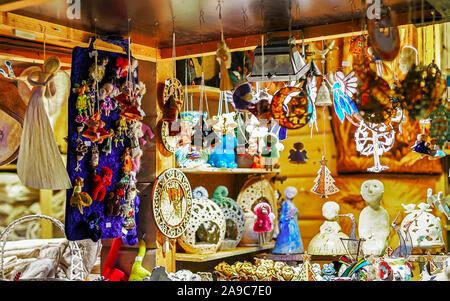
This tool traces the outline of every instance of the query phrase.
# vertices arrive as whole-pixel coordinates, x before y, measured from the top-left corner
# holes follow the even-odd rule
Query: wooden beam
[[[295,38],[297,43],[317,41],[318,40],[327,40],[359,35],[368,32],[363,30],[360,20],[347,21],[338,23],[314,26],[307,27],[303,29],[304,39],[301,30],[292,31],[292,34]],[[203,56],[214,55],[217,49],[217,41],[211,41],[199,44],[183,45],[176,47],[176,59],[182,59]],[[232,52],[237,51],[252,50],[261,44],[261,34],[241,37],[225,38],[227,45]],[[160,58],[163,60],[172,58],[172,48],[160,48]],[[398,14],[397,24],[400,25],[410,24],[407,13]],[[288,36],[289,31],[282,31],[269,34],[270,37]],[[264,33],[264,41],[267,41],[268,35]],[[431,14],[431,11],[427,11],[426,15]]]
[[[8,12],[5,13],[0,13],[0,31],[7,36],[16,37],[16,31],[21,31],[34,34],[34,41],[43,43],[45,38],[46,44],[59,46],[68,48],[81,47],[88,47],[91,38],[96,35],[93,33],[69,27],[24,16]],[[131,52],[134,57],[139,60],[150,61],[155,62],[159,57],[159,50],[154,47],[133,43],[131,45]],[[124,53],[120,47],[97,40],[94,46],[96,49]]]
[[[55,0],[23,0],[17,1],[13,0],[15,1],[9,1],[0,5],[0,12],[5,12],[17,10],[25,8],[42,4],[53,1]]]

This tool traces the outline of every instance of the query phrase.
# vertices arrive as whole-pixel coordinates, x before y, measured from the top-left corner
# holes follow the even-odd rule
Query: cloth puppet
[[[142,281],[145,277],[149,277],[151,276],[151,272],[146,269],[142,266],[143,259],[145,255],[146,251],[146,246],[145,242],[143,239],[139,240],[139,249],[138,254],[132,266],[131,273],[129,279],[129,281]]]
[[[113,239],[113,241],[108,255],[102,270],[102,275],[106,281],[128,281],[129,277],[121,270],[115,267],[114,266],[118,253],[122,245],[122,239],[119,237]]]
[[[127,72],[129,68],[129,61],[127,58],[119,57],[116,60],[115,64],[115,68],[116,78],[120,78],[125,77],[127,76]]]
[[[100,174],[96,174],[93,176],[92,183],[91,197],[92,199],[97,201],[101,201],[104,199],[106,192],[106,187],[110,186],[111,184],[112,177],[113,173],[111,169],[108,167],[102,167]]]
[[[77,206],[81,214],[83,214],[83,208],[86,207],[90,206],[92,203],[92,199],[87,192],[82,192],[82,188],[84,187],[84,179],[78,176],[75,180],[75,184],[74,186],[73,193],[70,199],[70,205],[74,207],[75,206]]]
[[[119,214],[120,204],[120,199],[116,198],[116,196],[114,192],[111,191],[107,193],[106,198],[106,206],[104,207],[106,216],[116,216]]]

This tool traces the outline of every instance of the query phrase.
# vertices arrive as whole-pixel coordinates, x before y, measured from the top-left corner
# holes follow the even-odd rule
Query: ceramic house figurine
[[[407,214],[402,221],[400,227],[401,231],[405,232],[407,225],[410,224],[409,228],[409,232],[411,236],[412,244],[412,248],[427,249],[436,248],[444,246],[444,242],[440,220],[441,219],[430,213],[430,205],[426,203],[419,203],[416,210],[416,204],[401,205],[404,207]]]
[[[322,214],[325,219],[324,223],[320,227],[320,232],[312,238],[308,246],[308,254],[315,255],[343,255],[347,254],[345,247],[340,238],[348,239],[349,238],[345,233],[341,232],[341,227],[339,223],[339,214],[340,208],[339,204],[333,201],[328,201],[323,204],[322,209]]]
[[[208,198],[208,192],[204,187],[200,186],[193,190],[192,214],[186,230],[178,239],[179,244],[187,253],[198,254],[208,254],[215,253],[219,248],[225,236],[226,225],[224,213],[218,205]]]
[[[281,214],[279,222],[279,232],[276,243],[272,253],[277,254],[299,254],[304,253],[304,250],[299,228],[298,227],[298,214],[299,212],[295,205],[294,206],[293,200],[297,194],[297,190],[295,187],[289,186],[284,191],[285,200],[282,205]]]
[[[383,183],[377,180],[367,180],[361,184],[361,194],[363,199],[367,202],[368,206],[360,212],[358,230],[360,238],[365,240],[362,245],[363,254],[368,255],[382,255],[384,252],[388,244],[388,238],[390,231],[390,221],[388,212],[382,207],[380,205],[384,192],[384,187]]]

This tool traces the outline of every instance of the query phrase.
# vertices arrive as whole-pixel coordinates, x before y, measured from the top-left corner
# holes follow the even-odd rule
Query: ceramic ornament
[[[245,221],[244,216],[244,212],[237,202],[232,199],[228,197],[228,189],[224,186],[218,186],[215,190],[213,194],[212,201],[215,202],[222,211],[225,219],[226,227],[225,237],[224,237],[220,246],[220,250],[227,250],[234,249],[238,245],[242,238],[244,230]]]
[[[276,244],[272,252],[274,254],[299,254],[304,253],[304,250],[302,241],[300,231],[298,227],[298,216],[299,212],[295,205],[294,206],[293,200],[298,193],[296,187],[290,186],[285,189],[284,194],[285,200],[282,206],[281,213],[279,220],[279,235],[278,233]]]
[[[165,171],[160,175],[158,177],[154,184],[152,198],[153,196],[153,213],[156,224],[163,235],[169,238],[176,238],[182,235],[187,228],[187,226],[191,217],[192,203],[192,191],[188,180],[184,173],[178,169],[174,168]]]
[[[208,254],[215,253],[222,244],[225,237],[226,227],[226,222],[224,213],[216,203],[209,199],[207,190],[204,187],[200,186],[193,190],[192,215],[187,226],[187,230],[178,238],[178,242],[183,249],[188,253],[195,254]]]
[[[361,195],[365,202],[367,202],[367,206],[362,210],[359,216],[359,222],[358,229],[359,237],[364,240],[362,246],[363,255],[370,255],[379,256],[383,254],[388,244],[388,239],[390,231],[390,220],[388,212],[380,205],[384,192],[384,187],[383,183],[377,180],[367,180],[361,184]]]
[[[256,217],[253,226],[253,231],[258,233],[258,246],[262,246],[266,244],[266,237],[265,233],[271,231],[274,227],[273,222],[275,219],[275,215],[271,211],[271,205],[263,201],[255,205],[253,212]]]
[[[368,156],[369,155],[373,155],[374,159],[374,166],[367,169],[367,171],[374,172],[380,172],[389,168],[388,166],[384,166],[380,164],[380,156],[391,149],[394,143],[395,139],[395,133],[394,129],[390,129],[384,124],[369,124],[363,121],[361,121],[359,126],[354,135],[356,145],[356,149],[360,154]]]
[[[441,191],[434,195],[431,188],[428,188],[427,193],[427,203],[432,207],[436,208],[442,213],[450,220],[450,199],[446,197],[443,196],[443,192]]]
[[[431,212],[430,205],[426,203],[419,203],[416,208],[415,204],[402,205],[405,209],[405,213],[407,214],[402,221],[400,228],[404,232],[409,225],[409,232],[411,236],[413,248],[424,249],[430,249],[444,246],[444,242],[440,220],[440,218],[435,216]]]
[[[344,255],[348,253],[341,239],[342,238],[348,239],[350,237],[341,231],[341,227],[339,223],[339,214],[340,208],[339,204],[333,201],[327,201],[322,206],[322,214],[325,219],[324,223],[320,227],[320,232],[313,237],[308,246],[308,254],[315,255]]]
[[[331,173],[327,166],[328,160],[325,159],[325,156],[323,156],[321,161],[320,159],[321,166],[318,172],[317,171],[318,175],[314,181],[315,184],[310,191],[321,196],[321,198],[326,198],[330,195],[339,192],[339,190],[334,184],[335,180],[332,178]]]

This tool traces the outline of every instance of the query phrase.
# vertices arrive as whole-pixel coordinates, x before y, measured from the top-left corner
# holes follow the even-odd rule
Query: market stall
[[[448,193],[449,159],[450,28],[448,10],[441,1],[321,1],[140,1],[37,0],[33,1],[5,1],[0,6],[0,191],[2,279],[8,280],[52,279],[114,281],[202,280],[207,281],[417,281],[450,280],[447,225],[450,213]]]

